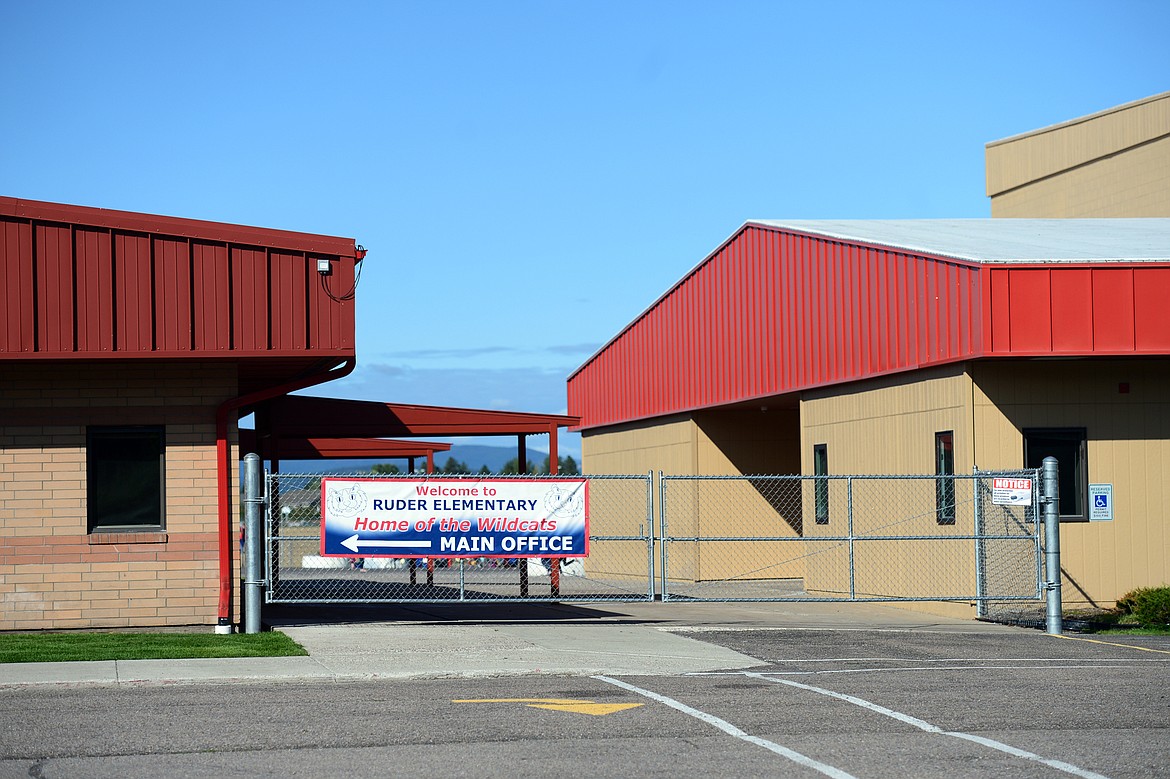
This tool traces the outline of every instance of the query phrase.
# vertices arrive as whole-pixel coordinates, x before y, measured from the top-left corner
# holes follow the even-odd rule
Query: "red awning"
[[[373,438],[293,438],[265,436],[263,441],[251,429],[240,429],[240,450],[245,453],[251,452],[260,453],[262,442],[265,458],[278,457],[283,460],[354,459],[431,457],[435,452],[448,451],[452,447],[450,443],[415,441],[404,441]]]
[[[281,438],[417,437],[426,436],[475,436],[552,434],[554,441],[557,428],[579,425],[579,418],[574,416],[375,402],[292,395],[271,400],[257,415],[258,428],[262,423]]]

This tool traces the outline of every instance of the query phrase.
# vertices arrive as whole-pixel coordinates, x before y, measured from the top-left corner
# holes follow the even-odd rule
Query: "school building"
[[[987,189],[995,218],[991,219],[748,221],[568,377],[569,414],[580,416],[585,473],[750,474],[929,474],[1037,467],[1048,454],[1059,459],[1065,604],[1109,605],[1133,587],[1166,584],[1170,554],[1170,511],[1162,484],[1170,466],[1170,154],[1170,92],[1066,123],[987,145]],[[1090,522],[1090,484],[1112,486],[1113,518]],[[974,614],[971,604],[919,607],[954,615]],[[817,523],[801,521],[798,508],[793,533],[817,533]]]
[[[450,445],[416,440],[427,436],[492,435],[515,437],[522,458],[526,435],[547,434],[555,463],[557,429],[576,420],[564,416],[322,398],[289,394],[345,376],[355,368],[355,292],[366,251],[352,239],[0,197],[0,262],[6,282],[0,292],[0,630],[205,624],[227,633],[240,619],[239,441],[278,468],[280,459],[425,458],[429,472],[434,452]],[[238,422],[253,414],[256,428],[240,430]]]

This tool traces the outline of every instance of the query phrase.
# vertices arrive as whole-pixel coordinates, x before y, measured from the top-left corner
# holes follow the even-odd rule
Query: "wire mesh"
[[[1030,505],[998,505],[991,480],[1005,475],[982,473],[970,476],[662,476],[660,490],[662,600],[976,601],[986,616],[1014,601],[1039,600],[1038,476],[1030,471],[1009,475],[1031,479]]]
[[[267,513],[266,532],[266,601],[270,603],[401,602],[541,600],[572,601],[608,600],[619,601],[648,600],[654,598],[653,525],[650,513],[651,476],[584,476],[589,484],[589,555],[583,559],[467,557],[408,558],[389,556],[338,557],[322,555],[321,479],[346,478],[427,481],[425,475],[317,474],[268,474],[266,478]],[[533,476],[455,476],[444,474],[441,479],[541,479]]]

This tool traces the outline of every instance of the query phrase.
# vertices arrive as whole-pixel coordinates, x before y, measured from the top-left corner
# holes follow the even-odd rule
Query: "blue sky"
[[[354,237],[370,250],[358,292],[358,368],[351,377],[313,391],[341,397],[564,413],[566,376],[747,219],[983,217],[990,214],[984,187],[984,144],[1170,89],[1170,3],[1162,2],[662,2],[395,2],[105,3],[0,1],[0,59],[4,109],[0,132],[0,195]],[[562,451],[579,452],[577,438],[568,437]]]

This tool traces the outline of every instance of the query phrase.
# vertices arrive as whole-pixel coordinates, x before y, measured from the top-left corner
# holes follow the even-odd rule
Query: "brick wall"
[[[226,363],[168,364],[112,362],[79,364],[6,364],[0,372],[0,630],[205,624],[216,623],[219,587],[215,419],[216,407],[237,393],[235,366]],[[165,429],[165,532],[87,533],[85,430],[88,425],[163,425]],[[233,468],[233,496],[239,492]]]

